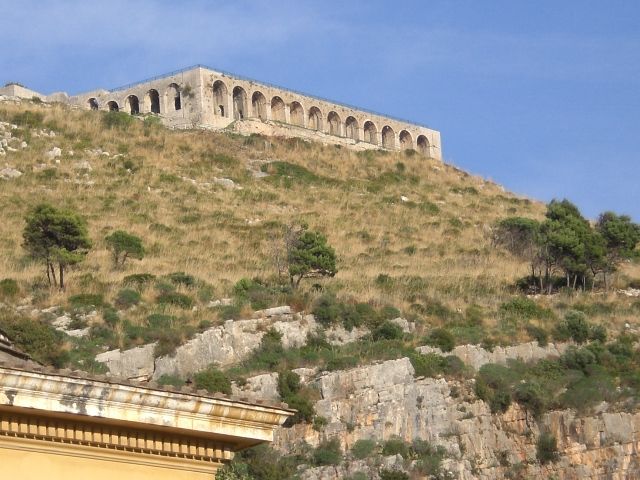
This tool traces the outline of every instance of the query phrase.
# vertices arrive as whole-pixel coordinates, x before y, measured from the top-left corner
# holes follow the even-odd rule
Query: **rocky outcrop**
[[[466,364],[477,370],[483,365],[489,363],[506,364],[508,360],[520,360],[526,362],[534,361],[552,357],[558,357],[565,351],[568,346],[567,344],[556,344],[550,343],[543,347],[539,346],[536,341],[517,345],[504,347],[496,347],[491,351],[485,349],[477,345],[461,345],[457,346],[450,352],[444,352],[438,348],[427,346],[418,347],[418,351],[424,354],[431,353],[435,353],[439,355],[453,355],[458,357]]]
[[[358,439],[374,439],[380,442],[396,435],[406,441],[421,439],[446,448],[448,458],[443,463],[444,469],[460,480],[518,478],[598,479],[604,478],[616,480],[640,478],[637,451],[640,446],[640,413],[603,412],[595,416],[581,417],[569,410],[551,412],[536,421],[516,404],[502,415],[492,415],[487,405],[473,395],[473,381],[460,382],[429,378],[414,378],[411,363],[406,358],[339,372],[322,373],[312,381],[322,398],[315,403],[317,414],[327,418],[328,425],[320,433],[303,424],[277,431],[275,446],[287,452],[304,442],[314,445],[327,438],[337,438],[346,452]],[[307,480],[338,480],[359,470],[369,478],[377,478],[378,467],[357,460],[340,466],[308,469],[301,477]],[[559,460],[543,467],[536,461],[536,442],[542,430],[549,432],[558,438]]]

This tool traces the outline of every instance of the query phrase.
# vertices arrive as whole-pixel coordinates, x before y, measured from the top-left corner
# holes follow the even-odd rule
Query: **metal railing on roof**
[[[176,75],[199,68],[210,70],[237,79],[254,83],[268,87],[284,90],[299,95],[347,108],[356,110],[396,121],[430,129],[427,125],[414,121],[391,115],[385,114],[369,109],[330,99],[285,87],[268,82],[259,80],[201,64],[197,64],[188,67],[127,84],[108,90],[112,93],[132,88],[136,86],[158,80]]]

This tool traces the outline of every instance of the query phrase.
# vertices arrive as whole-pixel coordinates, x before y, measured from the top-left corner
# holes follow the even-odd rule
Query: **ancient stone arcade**
[[[404,150],[412,148],[428,158],[441,159],[441,145],[439,132],[416,124],[248,79],[217,71],[201,66],[196,66],[149,80],[110,90],[98,90],[68,98],[69,102],[83,108],[98,110],[122,111],[132,114],[157,114],[167,126],[178,128],[200,127],[214,129],[229,128],[243,134],[253,133],[304,138],[330,144],[338,144],[361,150],[372,149]]]
[[[236,451],[273,440],[274,432],[293,412],[282,405],[269,406],[237,398],[185,390],[177,391],[165,390],[153,384],[135,384],[107,377],[89,378],[82,372],[61,371],[40,366],[14,348],[6,336],[0,330],[0,460],[3,478],[27,480],[105,480],[113,478],[151,480],[183,480],[212,479],[220,466],[231,459]]]

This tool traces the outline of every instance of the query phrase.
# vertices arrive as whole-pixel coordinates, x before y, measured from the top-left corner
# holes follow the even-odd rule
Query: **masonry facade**
[[[370,149],[404,150],[412,149],[429,158],[442,159],[440,133],[420,125],[252,80],[242,78],[201,66],[191,68],[113,90],[98,90],[69,98],[69,102],[85,109],[119,111],[135,115],[142,114],[158,115],[167,126],[178,128],[232,129],[240,133],[299,137],[331,144],[338,144],[361,150]]]

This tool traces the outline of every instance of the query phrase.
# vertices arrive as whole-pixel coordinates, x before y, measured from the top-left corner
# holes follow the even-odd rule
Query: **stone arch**
[[[335,111],[331,111],[327,116],[328,130],[329,135],[341,136],[341,120],[339,115]]]
[[[382,132],[382,145],[384,148],[393,149],[395,148],[395,133],[393,129],[388,125],[383,127]]]
[[[359,126],[357,121],[354,116],[349,116],[345,121],[345,136],[356,141],[360,140],[359,139]]]
[[[304,126],[304,120],[305,116],[304,113],[304,109],[300,103],[295,101],[290,104],[290,123],[294,125],[300,126]]]
[[[88,104],[90,109],[93,110],[97,110],[99,109],[99,105],[97,99],[92,97],[93,98],[88,99]]]
[[[252,96],[252,103],[253,117],[256,117],[263,121],[267,120],[266,99],[264,95],[259,91],[255,91]]]
[[[318,131],[322,131],[322,113],[318,107],[314,106],[309,109],[308,116],[308,122],[307,124],[310,129]]]
[[[175,83],[171,83],[168,88],[166,92],[167,104],[170,107],[168,108],[173,110],[178,111],[182,109],[182,101],[180,87]]]
[[[376,125],[371,121],[366,121],[364,124],[364,141],[371,144],[378,145],[378,131]]]
[[[247,95],[245,90],[241,86],[236,86],[233,90],[233,118],[237,120],[241,120],[247,117]]]
[[[107,104],[108,110],[112,112],[118,112],[119,110],[119,106],[117,102],[115,101],[109,101]]]
[[[225,83],[220,80],[218,80],[213,83],[214,115],[225,117],[229,117],[228,100],[228,90]]]
[[[149,112],[157,114],[160,114],[160,97],[158,91],[154,89],[150,89],[145,96],[145,105],[148,105]]]
[[[130,95],[126,98],[125,103],[125,107],[128,112],[132,115],[136,115],[140,113],[140,106],[138,97],[135,95]]]
[[[284,122],[286,121],[285,110],[285,105],[283,100],[278,96],[274,96],[271,101],[271,119],[275,121]]]
[[[412,149],[414,148],[413,139],[412,135],[406,130],[402,130],[399,135],[400,147],[403,150]]]
[[[417,138],[417,148],[419,152],[423,155],[428,156],[430,156],[430,145],[429,141],[427,137],[423,135],[419,135]]]

